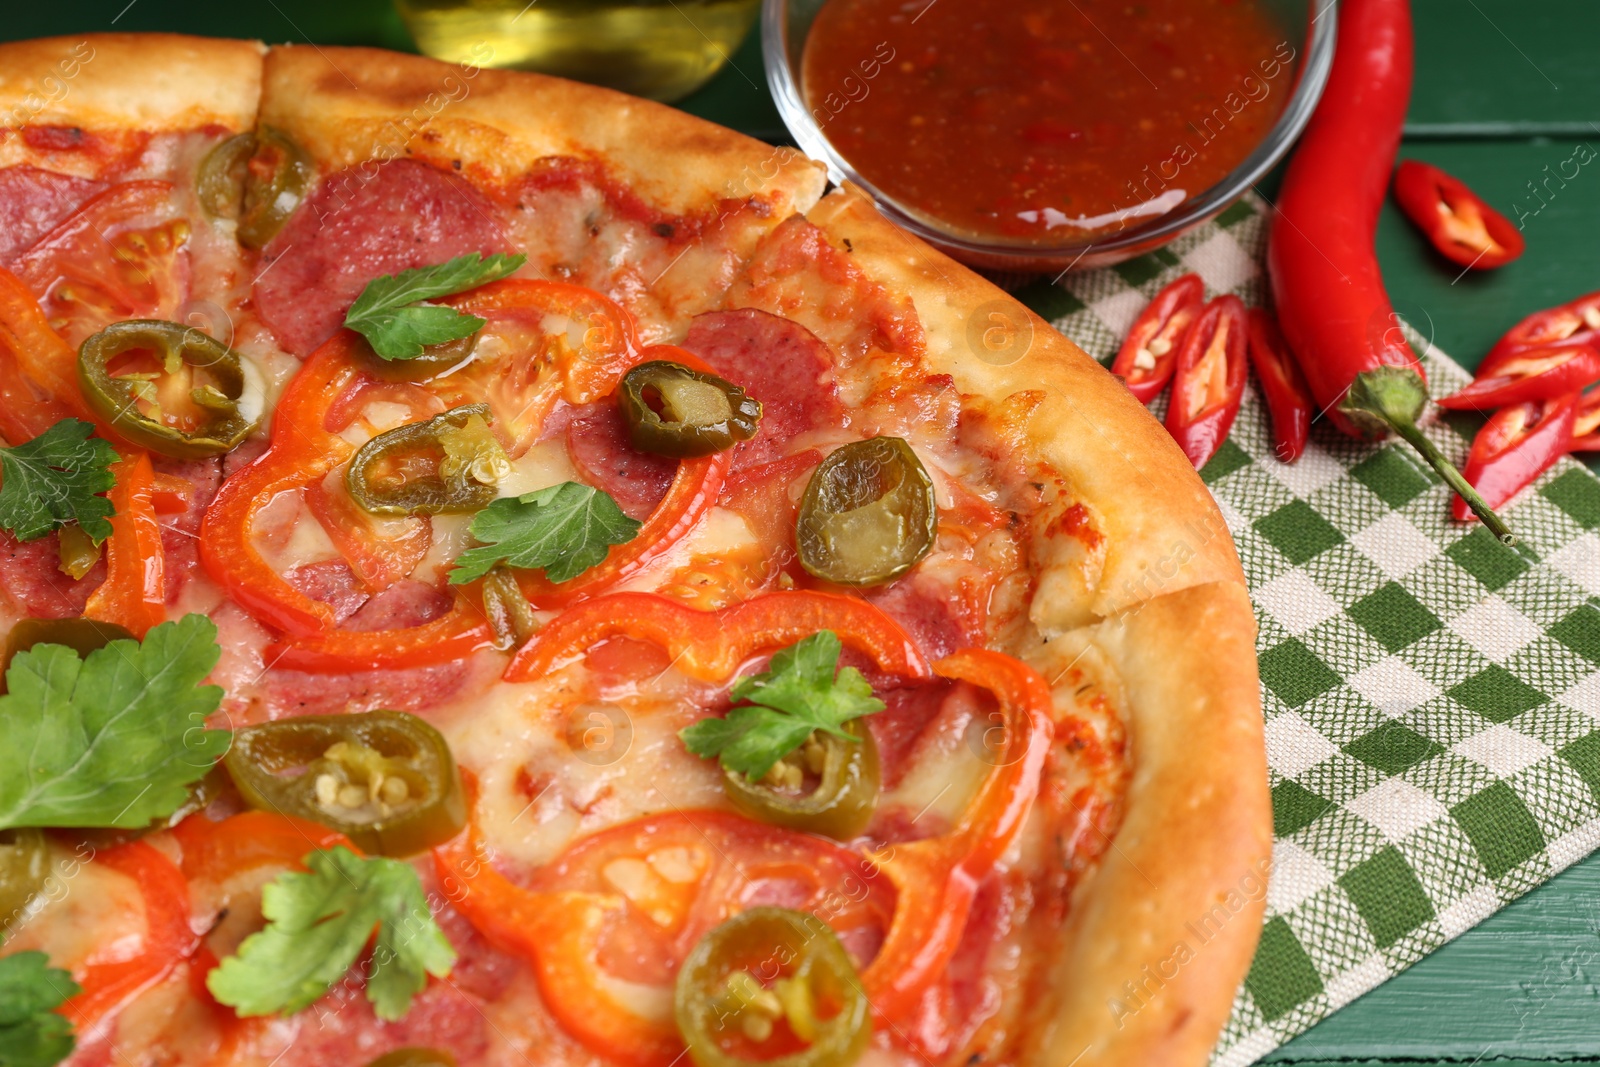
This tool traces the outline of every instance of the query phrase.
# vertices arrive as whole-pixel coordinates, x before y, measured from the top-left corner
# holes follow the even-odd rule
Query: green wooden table
[[[1396,308],[1470,368],[1503,330],[1524,313],[1600,287],[1600,158],[1563,182],[1561,166],[1585,142],[1600,151],[1600,4],[1593,0],[1416,0],[1417,76],[1404,153],[1439,165],[1463,178],[1507,214],[1524,220],[1529,250],[1522,260],[1497,272],[1459,278],[1391,208],[1386,209],[1377,242]],[[1359,1064],[1600,1064],[1600,854],[1579,864],[1268,1057],[1266,1062],[1318,1067]],[[169,30],[290,41],[411,47],[387,0],[264,0],[246,5],[184,0],[81,0],[67,4],[11,5],[0,25],[0,39],[107,30]],[[697,114],[770,140],[785,136],[765,87],[757,41],[751,39],[714,81],[682,106]],[[1276,184],[1270,178],[1261,191],[1271,198]]]

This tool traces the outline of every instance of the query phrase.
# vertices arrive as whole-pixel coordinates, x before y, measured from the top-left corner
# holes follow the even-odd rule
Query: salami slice
[[[653,511],[665,495],[677,469],[678,461],[668,457],[637,451],[632,445],[621,413],[614,401],[606,400],[575,409],[567,426],[567,448],[572,461],[589,484],[606,492],[614,498],[623,512],[632,518],[642,521]]]
[[[695,318],[682,345],[705,360],[720,375],[741,386],[764,406],[760,428],[754,439],[740,445],[732,466],[736,470],[765,463],[786,454],[791,437],[838,419],[843,410],[836,384],[830,379],[833,361],[827,346],[801,324],[754,308],[705,313]]]
[[[101,182],[24,165],[0,168],[0,265],[7,265],[44,235],[67,218],[92,196],[106,187]]]
[[[511,249],[498,209],[479,191],[463,179],[414,161],[399,160],[380,165],[365,164],[329,177],[316,189],[264,251],[265,263],[252,291],[259,315],[283,346],[297,355],[306,356],[338,329],[346,311],[371,278],[438,263],[469,252],[490,254]]]

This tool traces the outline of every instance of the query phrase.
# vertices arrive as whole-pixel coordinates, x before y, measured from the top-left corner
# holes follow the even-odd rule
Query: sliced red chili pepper
[[[1275,319],[1262,308],[1249,309],[1247,318],[1249,355],[1270,412],[1275,442],[1275,452],[1280,462],[1293,463],[1303,454],[1308,438],[1313,409],[1309,391],[1299,367],[1284,341]]]
[[[88,597],[84,617],[121,625],[141,639],[152,628],[166,620],[164,556],[160,526],[154,504],[154,476],[149,456],[141,452],[129,455],[111,467],[116,482],[108,495],[116,513],[111,517],[112,533],[105,543],[107,568],[104,582]]]
[[[1600,451],[1600,390],[1595,390],[1580,398],[1576,407],[1573,434],[1569,447],[1569,451],[1582,452],[1591,452]]]
[[[1499,507],[1553,464],[1568,451],[1572,439],[1579,394],[1574,392],[1555,399],[1523,403],[1504,408],[1494,413],[1474,438],[1465,468],[1465,478],[1492,507]],[[1453,503],[1453,517],[1465,522],[1472,515],[1465,501],[1458,496]]]
[[[197,950],[200,940],[191,927],[189,886],[177,865],[155,846],[143,841],[133,841],[98,853],[93,860],[134,879],[140,890],[145,912],[145,931],[139,951],[130,958],[104,963],[91,962],[75,977],[83,991],[64,1003],[58,1011],[74,1023],[80,1034],[119,1010],[140,993],[167,977]]]
[[[1457,393],[1437,400],[1440,407],[1455,410],[1488,410],[1519,403],[1552,399],[1584,388],[1600,379],[1600,352],[1588,345],[1561,345],[1549,348],[1529,350],[1502,360],[1489,372],[1480,371],[1474,381]]]
[[[1226,437],[1240,406],[1246,376],[1247,336],[1244,305],[1238,298],[1228,294],[1209,302],[1184,336],[1177,356],[1171,400],[1165,426],[1197,469],[1203,467]]]
[[[1174,280],[1161,290],[1133,323],[1112,364],[1112,373],[1124,379],[1130,392],[1146,405],[1159,394],[1173,375],[1180,345],[1186,331],[1202,309],[1204,302],[1204,285],[1199,275],[1191,273]]]
[[[1600,292],[1593,292],[1560,305],[1532,313],[1510,328],[1493,346],[1479,367],[1479,375],[1491,373],[1501,362],[1528,349],[1548,347],[1565,344],[1587,344],[1600,350]]]
[[[622,636],[655,642],[672,654],[674,667],[693,677],[713,681],[725,679],[753,655],[795,643],[824,629],[834,630],[844,644],[871,657],[884,671],[912,678],[927,678],[930,669],[913,641],[889,615],[865,601],[844,595],[804,590],[768,593],[712,612],[699,611],[654,593],[628,592],[597,596],[567,610],[549,623],[513,657],[504,674],[505,681],[532,681],[583,657],[592,647],[609,638]]]
[[[1405,160],[1400,163],[1394,179],[1395,196],[1402,210],[1444,256],[1464,268],[1489,269],[1503,265],[1519,257],[1526,247],[1523,235],[1508,219],[1485,202],[1463,182],[1434,166],[1414,160]]]

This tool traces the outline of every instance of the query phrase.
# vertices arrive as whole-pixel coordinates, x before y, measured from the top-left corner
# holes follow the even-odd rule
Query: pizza
[[[1257,941],[1271,848],[1251,605],[1225,523],[1189,463],[1119,381],[1003,292],[891,226],[856,189],[828,189],[820,165],[658,105],[584,85],[376,51],[145,35],[96,35],[0,45],[0,605],[8,637],[0,724],[0,1062],[27,1064],[621,1064],[1202,1064]]]

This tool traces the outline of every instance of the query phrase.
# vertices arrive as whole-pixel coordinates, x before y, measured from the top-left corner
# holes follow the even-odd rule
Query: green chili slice
[[[827,733],[814,732],[801,747],[777,763],[764,779],[753,781],[743,774],[724,768],[726,793],[734,806],[749,816],[773,825],[820,834],[844,841],[864,831],[876,807],[880,786],[879,757],[871,733],[860,720],[852,720],[843,728],[859,740],[851,742]],[[814,787],[806,791],[807,780],[814,782]]]
[[[807,572],[826,581],[855,586],[885,584],[905,573],[930,551],[936,538],[938,516],[933,481],[909,444],[901,438],[877,437],[844,445],[830,454],[813,473],[801,503],[796,526],[798,557]]]
[[[457,1067],[457,1060],[452,1053],[444,1049],[420,1047],[403,1047],[384,1054],[371,1061],[366,1067]]]
[[[42,890],[50,873],[50,861],[48,841],[42,830],[30,828],[0,831],[0,935],[8,930]]]
[[[214,147],[201,162],[197,176],[197,192],[202,208],[215,218],[237,218],[237,238],[243,246],[259,250],[268,243],[302,201],[314,172],[308,155],[284,133],[267,126],[255,131],[238,134]]]
[[[667,361],[649,361],[632,368],[622,379],[618,394],[621,411],[629,427],[632,442],[639,450],[675,457],[698,457],[724,450],[755,436],[762,411],[760,402],[747,396],[743,389],[719,377]]]
[[[479,333],[470,336],[424,347],[420,355],[412,359],[386,360],[378,356],[362,338],[356,345],[362,367],[368,374],[386,381],[423,382],[437,378],[464,365],[473,356]]]
[[[756,907],[717,925],[691,950],[680,969],[675,986],[674,1008],[678,1027],[696,1067],[747,1067],[755,1063],[785,1067],[847,1067],[859,1059],[871,1036],[869,1005],[852,961],[830,928],[814,916],[776,907]],[[774,1056],[777,1049],[794,1049]]]
[[[224,454],[238,447],[257,424],[242,413],[239,402],[246,386],[239,354],[196,328],[164,320],[129,320],[114,323],[82,342],[78,362],[78,380],[88,405],[132,443],[166,456],[188,459]]]
[[[540,627],[533,608],[510,569],[501,564],[491,569],[482,581],[482,593],[485,613],[494,636],[494,648],[503,651],[518,648],[537,632]]]
[[[61,645],[71,649],[81,657],[118,639],[136,640],[131,632],[119,625],[86,618],[41,619],[25,618],[16,622],[11,628],[6,638],[0,670],[0,693],[5,692],[3,677],[17,654],[43,644]]]
[[[381,710],[372,712],[290,718],[239,729],[224,763],[241,795],[252,807],[313,820],[345,834],[365,852],[403,857],[420,852],[454,836],[466,822],[466,809],[458,769],[444,737],[424,719],[402,712]]]
[[[497,497],[496,483],[510,471],[509,459],[489,428],[490,410],[484,403],[460,406],[423,422],[404,425],[375,436],[359,449],[346,468],[346,485],[353,500],[365,510],[378,515],[426,515],[473,512],[481,509]]]

